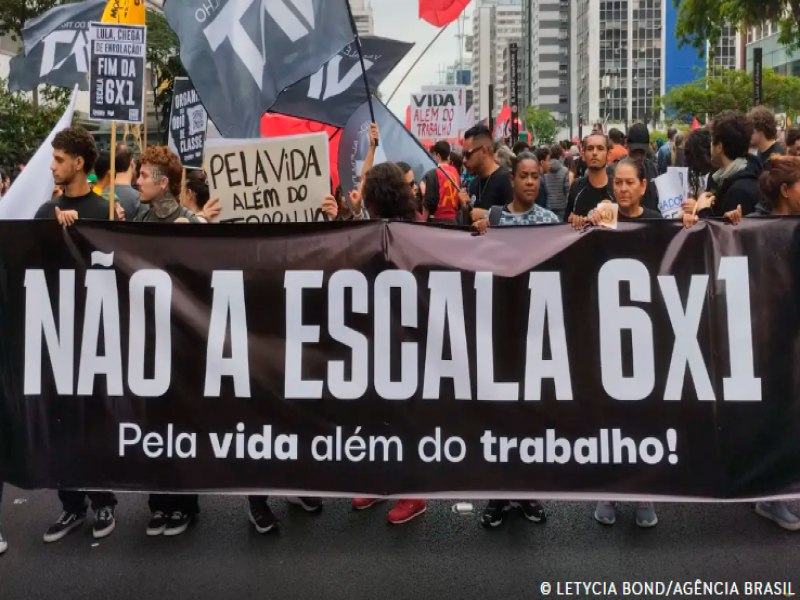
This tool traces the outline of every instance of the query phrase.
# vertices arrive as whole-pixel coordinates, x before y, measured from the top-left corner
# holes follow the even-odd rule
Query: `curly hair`
[[[178,157],[165,146],[150,146],[142,153],[140,161],[141,165],[149,165],[159,170],[162,176],[167,178],[169,182],[169,191],[176,197],[180,196],[182,173],[182,167]]]
[[[690,133],[684,145],[686,165],[689,169],[689,187],[695,199],[705,190],[701,190],[703,177],[712,171],[711,156],[710,152],[711,138],[710,131],[706,128],[701,128]]]
[[[759,106],[752,109],[748,115],[753,124],[753,128],[757,131],[763,133],[767,140],[776,140],[778,133],[776,118],[774,112],[768,108],[763,106]]]
[[[80,127],[69,127],[57,133],[52,142],[52,147],[56,150],[60,150],[75,158],[79,157],[84,160],[84,166],[83,171],[88,174],[93,170],[98,157],[98,151],[94,140],[88,131]]]
[[[364,203],[371,216],[377,218],[415,221],[417,213],[409,185],[405,182],[404,174],[395,163],[384,163],[374,166],[366,175],[364,186]]]
[[[712,144],[722,144],[724,155],[730,160],[747,157],[749,153],[751,140],[753,132],[753,124],[751,118],[739,111],[727,110],[718,114],[713,120],[711,126]]]

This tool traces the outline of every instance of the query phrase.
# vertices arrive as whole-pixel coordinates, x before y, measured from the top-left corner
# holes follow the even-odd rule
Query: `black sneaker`
[[[116,525],[114,507],[108,506],[109,507],[104,507],[96,511],[96,516],[93,528],[93,537],[96,539],[101,539],[106,537],[112,533]]]
[[[58,541],[62,539],[72,531],[82,525],[85,519],[85,513],[81,514],[64,511],[59,518],[45,533],[43,539],[45,543],[50,543]]]
[[[491,528],[495,528],[502,524],[504,513],[508,511],[511,507],[509,502],[505,500],[492,500],[487,505],[481,517],[481,523],[484,527]]]
[[[163,534],[167,526],[167,516],[161,511],[155,511],[153,514],[146,531],[147,536],[158,536]]]
[[[180,511],[174,511],[168,520],[163,535],[170,537],[180,535],[186,531],[194,519],[194,516]]]
[[[541,523],[546,521],[546,515],[543,506],[537,501],[515,501],[510,503],[512,507],[516,507],[520,509],[526,519],[535,523]]]
[[[278,525],[278,521],[265,501],[257,506],[251,505],[249,512],[249,519],[258,533],[261,534],[265,534],[275,529]]]
[[[316,513],[321,511],[323,507],[323,503],[321,499],[317,498],[299,497],[287,497],[287,502],[300,507],[307,512],[312,513]]]

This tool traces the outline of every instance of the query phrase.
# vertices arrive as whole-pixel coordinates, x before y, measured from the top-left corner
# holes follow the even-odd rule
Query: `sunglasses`
[[[475,153],[485,148],[482,146],[469,151],[465,151],[463,155],[465,160],[469,160]]]

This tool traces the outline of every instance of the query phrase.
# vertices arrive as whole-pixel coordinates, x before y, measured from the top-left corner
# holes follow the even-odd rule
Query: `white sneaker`
[[[784,529],[791,531],[796,531],[800,530],[800,518],[791,511],[787,503],[778,501],[772,502],[760,502],[756,504],[755,512],[759,515],[774,522]]]
[[[0,555],[1,555],[7,551],[8,545],[6,541],[3,536],[2,532],[0,530]]]
[[[635,513],[635,521],[637,526],[641,528],[651,528],[657,526],[658,520],[653,502],[638,503]]]
[[[610,502],[598,502],[594,515],[595,520],[601,524],[610,526],[615,524],[616,519],[616,513],[614,504]]]

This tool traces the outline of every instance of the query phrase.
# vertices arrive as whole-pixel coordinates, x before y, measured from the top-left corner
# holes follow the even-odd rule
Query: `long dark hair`
[[[382,163],[374,167],[367,173],[364,185],[364,203],[371,217],[376,218],[405,220],[414,222],[417,213],[412,196],[411,189],[405,180],[403,172],[400,167],[393,163]]]
[[[706,190],[702,189],[703,178],[712,171],[711,156],[711,134],[708,128],[702,128],[694,131],[687,138],[684,145],[684,149],[686,165],[689,169],[689,179],[688,181],[691,195],[696,198]]]

